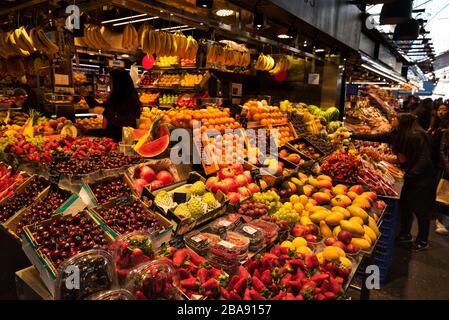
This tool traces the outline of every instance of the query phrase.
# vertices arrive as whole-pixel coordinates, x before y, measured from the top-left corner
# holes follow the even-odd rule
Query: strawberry
[[[285,247],[281,247],[280,249],[280,253],[285,255],[289,255],[289,249]]]
[[[288,285],[290,285],[288,286],[293,289],[291,290],[298,293],[301,289],[302,285],[302,282],[300,281],[289,281]]]
[[[295,275],[295,279],[298,280],[303,280],[307,278],[305,273],[302,269],[298,268]]]
[[[258,269],[257,269],[255,270],[254,271],[252,274],[254,278],[254,276],[260,279],[261,277],[261,275]]]
[[[265,286],[269,286],[272,282],[271,271],[269,270],[265,270],[260,278],[263,283]]]
[[[281,254],[280,246],[279,245],[275,245],[271,251],[271,253],[277,256],[278,258]]]
[[[313,296],[314,290],[315,292],[316,284],[312,281],[307,281],[303,286],[300,293],[301,293],[302,297],[305,299],[311,300]]]
[[[350,270],[346,269],[339,268],[338,271],[338,276],[343,278],[344,279],[348,279],[350,272]]]
[[[202,287],[207,291],[212,291],[218,288],[218,280],[212,278],[206,281],[207,282],[202,283]]]
[[[305,267],[304,262],[303,260],[297,259],[293,259],[289,261],[290,264],[294,269],[303,268]]]
[[[330,276],[326,273],[315,273],[311,278],[311,280],[315,282],[318,285],[316,286],[320,286],[325,279],[326,281],[329,277]]]
[[[244,293],[243,300],[252,300],[252,298],[250,294],[250,291],[247,287]]]
[[[239,265],[237,271],[237,275],[241,278],[245,278],[246,280],[249,276],[249,274],[247,270],[243,266]]]
[[[296,300],[296,298],[293,294],[289,293],[285,295],[281,300]]]
[[[300,294],[299,293],[296,297],[296,300],[302,300],[300,301],[304,300],[303,296]]]
[[[201,284],[203,284],[208,280],[209,276],[209,271],[207,269],[203,268],[202,268],[197,271],[197,276],[199,279]]]
[[[326,292],[325,291],[324,296],[326,300],[331,300],[336,299],[336,297],[335,293],[331,292]]]
[[[239,294],[242,294],[245,290],[247,288],[247,284],[248,280],[247,278],[240,278],[240,279],[236,284],[233,289]]]
[[[197,282],[196,278],[192,277],[185,279],[180,281],[180,286],[190,290],[194,290],[195,291],[199,289],[199,285]]]
[[[136,290],[134,294],[134,296],[136,299],[137,300],[147,300],[147,299],[143,292],[139,290]]]
[[[325,295],[324,295],[320,293],[321,294],[317,294],[315,297],[315,300],[320,301],[322,301],[326,299]]]
[[[262,296],[259,292],[253,289],[252,288],[249,292],[250,296],[252,300],[266,300],[266,298]]]
[[[190,273],[185,269],[184,268],[180,268],[178,272],[179,274],[180,279],[182,280],[187,279],[191,277]]]
[[[128,275],[129,269],[117,269],[117,274],[120,280],[121,279],[126,279],[127,275]]]
[[[340,283],[334,278],[330,277],[329,280],[329,284],[330,282],[331,290],[329,290],[335,294],[340,294],[341,290],[342,292],[342,287]]]
[[[289,273],[285,275],[280,281],[280,285],[285,288],[287,288],[289,283],[290,280],[291,282],[292,274]]]
[[[220,278],[218,277],[222,276],[222,272],[219,269],[215,268],[211,268],[209,271],[210,276],[216,278]]]
[[[205,258],[202,257],[195,252],[191,250],[188,250],[187,253],[190,257],[191,262],[198,266],[199,266],[205,262]]]
[[[230,298],[230,300],[242,300],[242,299],[236,292],[232,291],[229,292]]]
[[[271,298],[271,300],[282,300],[282,298],[286,296],[286,292],[282,290],[277,294],[277,295]]]
[[[262,269],[265,270],[271,270],[273,267],[273,261],[268,259],[264,259],[266,258],[262,259]]]
[[[255,261],[251,259],[248,259],[246,265],[246,267],[249,273],[252,274],[256,271],[256,267],[257,265]]]
[[[176,266],[180,266],[183,265],[187,257],[187,249],[184,248],[184,249],[177,250],[173,255],[173,262]]]
[[[131,257],[131,263],[135,266],[136,266],[141,263],[144,262],[144,254],[142,250],[138,248],[136,248],[132,250]]]
[[[237,284],[240,279],[240,277],[236,275],[234,275],[229,282],[228,286],[228,290],[233,290],[235,285]]]
[[[279,258],[280,262],[283,263],[284,263],[290,259],[290,256],[286,254],[281,254]]]
[[[305,258],[305,264],[308,269],[313,269],[319,267],[319,262],[317,256],[313,254],[309,255],[306,255]]]
[[[332,289],[331,285],[330,284],[329,280],[324,280],[322,283],[320,289],[321,287],[321,292],[325,293],[331,291]]]
[[[266,290],[266,288],[262,281],[258,278],[259,277],[254,276],[252,278],[252,285],[254,289],[258,292],[260,292],[264,290]]]
[[[220,287],[221,296],[226,300],[231,300],[231,296],[229,292],[226,289],[222,287]]]

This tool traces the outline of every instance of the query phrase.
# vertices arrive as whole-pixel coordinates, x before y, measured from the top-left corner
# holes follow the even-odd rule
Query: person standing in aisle
[[[421,102],[417,108],[413,111],[413,113],[418,119],[418,121],[422,128],[427,131],[430,127],[432,117],[433,101],[432,99],[428,98],[421,101]]]
[[[414,214],[416,216],[418,224],[418,233],[413,246],[413,250],[418,251],[429,248],[428,240],[430,228],[431,215],[431,211],[434,205],[436,193],[436,172],[431,157],[431,147],[430,140],[426,132],[420,126],[416,117],[411,114],[408,113],[404,114],[400,114],[392,119],[392,123],[393,131],[379,134],[353,134],[352,138],[358,140],[362,140],[385,143],[388,143],[397,155],[402,167],[405,171],[404,180],[400,201],[401,226],[401,230],[396,240],[397,244],[405,244],[414,242],[411,233]]]
[[[103,114],[104,118],[103,126],[105,129],[107,136],[117,141],[121,140],[123,127],[136,127],[136,119],[140,118],[141,110],[141,104],[133,82],[128,72],[120,68],[111,70],[110,74],[112,83],[110,96],[103,106],[105,109]]]

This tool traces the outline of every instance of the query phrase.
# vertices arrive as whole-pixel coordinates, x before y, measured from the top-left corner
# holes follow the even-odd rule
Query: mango
[[[340,221],[344,219],[344,217],[343,213],[339,212],[335,212],[330,214],[325,218],[326,223],[331,226],[334,226],[339,225]]]
[[[344,217],[344,219],[349,219],[351,216],[350,212],[346,209],[342,207],[338,206],[334,207],[332,207],[331,211],[334,212],[339,212],[343,213]]]
[[[300,217],[300,221],[301,225],[306,226],[312,224],[313,224],[313,223],[308,216],[304,215]]]
[[[345,220],[340,221],[340,223],[342,230],[345,230],[349,232],[355,237],[361,237],[363,236],[365,232],[362,226],[354,222],[352,222]]]
[[[370,245],[371,247],[373,244],[373,243],[370,237],[365,233],[363,237],[362,238],[366,240]]]
[[[310,215],[310,220],[315,223],[318,224],[321,222],[319,221],[325,220],[329,213],[327,210],[323,210],[315,212],[314,213]]]
[[[320,220],[320,229],[321,235],[325,238],[332,238],[333,236],[332,230],[329,227],[326,222],[322,220],[321,222]]]
[[[357,238],[353,238],[351,241],[352,244],[356,246],[357,246],[363,250],[368,250],[372,247],[366,239]]]
[[[335,239],[336,238],[337,240],[338,236],[338,235],[342,229],[340,226],[341,225],[337,226],[333,229],[333,234]]]
[[[340,264],[344,267],[342,268],[348,269],[352,269],[352,263],[348,258],[344,257],[340,257],[339,260]]]
[[[313,206],[308,209],[307,210],[312,213],[319,211],[326,211],[328,210],[324,207],[320,206]]]
[[[362,218],[358,217],[352,217],[348,220],[351,222],[357,223],[358,224],[362,226],[364,225],[364,220],[363,222]]]
[[[372,242],[373,243],[377,240],[377,236],[373,230],[368,226],[364,225],[363,227],[365,231],[365,235],[367,235],[370,239]]]
[[[368,217],[368,226],[374,231],[377,236],[378,238],[380,234],[380,233],[379,229],[378,229],[376,221],[371,217]]]
[[[347,208],[350,213],[352,217],[361,217],[364,222],[368,222],[368,217],[369,217],[366,211],[359,207],[355,206],[350,206]]]
[[[300,237],[295,238],[292,242],[293,246],[296,248],[302,247],[303,246],[307,246],[307,242],[304,238]]]
[[[301,246],[296,249],[296,252],[299,254],[312,254],[313,252],[309,247],[305,246]]]
[[[328,261],[334,261],[340,258],[340,257],[344,257],[345,255],[344,251],[340,248],[338,247],[330,246],[323,249],[323,258]]]

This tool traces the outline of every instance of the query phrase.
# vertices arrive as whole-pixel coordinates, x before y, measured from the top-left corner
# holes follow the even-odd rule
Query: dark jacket
[[[406,154],[402,155],[398,154],[399,159],[404,159],[401,164],[405,172],[404,179],[404,184],[401,195],[401,204],[409,206],[414,212],[426,212],[432,207],[435,199],[436,181],[436,173],[434,165],[432,161],[431,152],[431,145],[429,137],[424,134],[419,133],[412,135]],[[372,135],[356,134],[352,136],[353,139],[393,144],[396,136],[396,130],[391,132]]]
[[[421,126],[424,130],[428,130],[430,127],[431,122],[432,118],[432,110],[428,108],[421,104],[412,112],[418,119],[418,121]]]
[[[112,109],[108,102],[106,102],[101,106],[105,108],[103,115],[106,120],[105,135],[117,141],[121,141],[122,137],[122,127],[136,127],[136,122],[140,117],[140,108],[138,113],[132,113],[133,108],[128,109],[122,108],[125,110],[117,111]]]
[[[449,129],[442,134],[440,146],[439,151],[439,160],[438,165],[440,169],[440,170],[444,171],[445,176],[449,175]]]

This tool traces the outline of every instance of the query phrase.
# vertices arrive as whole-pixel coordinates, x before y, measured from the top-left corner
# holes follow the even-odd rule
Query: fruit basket
[[[53,296],[55,295],[56,284],[57,268],[67,259],[79,253],[95,248],[107,248],[113,240],[112,236],[103,230],[101,225],[93,215],[86,210],[74,215],[55,215],[50,219],[44,221],[33,225],[25,226],[22,235],[22,248],[25,254],[38,271],[42,280]]]
[[[179,285],[179,276],[177,270],[171,262],[165,259],[160,259],[142,264],[130,271],[129,276],[128,274],[126,289],[131,292],[136,300],[179,300],[181,297],[180,292],[177,288]]]
[[[106,250],[100,249],[93,249],[76,255],[70,258],[60,265],[57,271],[55,300],[81,300],[100,292],[113,289],[117,284],[116,272],[114,263],[111,255]],[[67,286],[71,283],[74,272],[79,272],[79,288]]]
[[[83,184],[82,188],[80,192],[85,200],[86,204],[90,207],[94,207],[100,205],[102,205],[131,193],[134,188],[132,183],[127,175],[123,174],[117,176],[109,177],[102,179],[92,183]]]
[[[112,253],[117,271],[118,281],[123,284],[129,272],[132,269],[143,263],[153,260],[155,256],[155,252],[158,248],[153,248],[152,237],[153,237],[151,233],[143,231],[137,231],[125,234],[124,234],[117,237],[112,245],[111,244],[110,250]]]
[[[134,196],[124,196],[108,203],[104,205],[89,209],[97,220],[114,239],[121,234],[134,231],[149,231],[153,236],[154,244],[157,248],[164,243],[168,243],[172,235],[173,225],[163,216],[151,210],[144,203]]]

